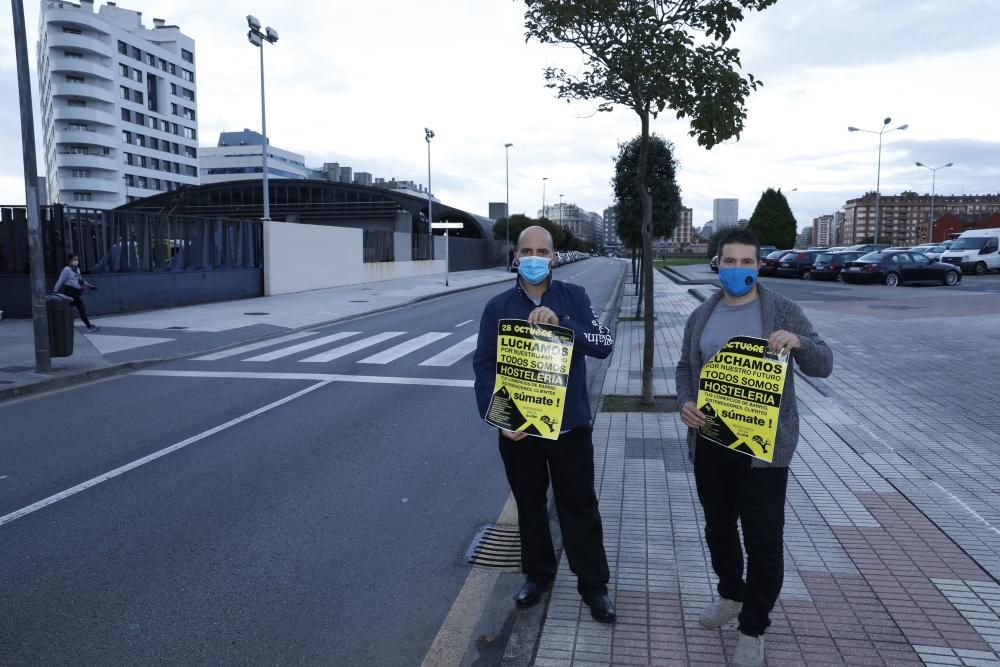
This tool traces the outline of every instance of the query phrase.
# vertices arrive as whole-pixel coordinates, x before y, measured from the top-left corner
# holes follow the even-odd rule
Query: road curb
[[[197,351],[163,357],[130,361],[99,368],[68,373],[62,376],[7,388],[0,389],[0,403],[17,398],[46,393],[89,382],[125,374],[158,364],[216,352],[230,347],[263,341],[273,337],[281,336],[313,328],[324,327],[346,322],[359,318],[382,313],[441,297],[499,284],[512,278],[512,274],[494,281],[477,285],[459,287],[434,294],[422,295],[403,302],[329,320],[289,329],[254,338],[249,338]]]
[[[682,274],[669,267],[656,267],[656,270],[676,284],[685,285],[715,285],[714,280],[710,281],[702,280],[693,280],[686,277]]]

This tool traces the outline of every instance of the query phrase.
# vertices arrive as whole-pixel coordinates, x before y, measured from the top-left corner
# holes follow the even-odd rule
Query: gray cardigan
[[[826,343],[820,339],[800,307],[788,299],[758,284],[762,321],[762,330],[765,338],[778,329],[798,334],[802,345],[791,354],[786,382],[781,401],[773,462],[769,463],[753,457],[752,467],[786,467],[791,463],[799,436],[799,421],[794,386],[794,362],[798,364],[804,374],[815,377],[829,377],[833,367],[833,355]],[[681,353],[676,369],[677,404],[679,409],[689,401],[696,401],[700,375],[704,362],[701,355],[699,342],[707,322],[715,306],[721,301],[723,294],[720,290],[695,310],[688,319],[685,329]],[[689,459],[694,462],[697,429],[688,429]]]

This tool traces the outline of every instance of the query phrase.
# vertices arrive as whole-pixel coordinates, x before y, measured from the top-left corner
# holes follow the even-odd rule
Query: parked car
[[[942,254],[941,261],[959,267],[964,271],[970,271],[978,275],[982,275],[992,270],[1000,270],[1000,228],[969,230],[962,233],[949,249]]]
[[[953,244],[953,241],[945,241],[939,244],[938,244],[931,248],[927,249],[923,252],[924,255],[933,261],[941,261],[941,258],[944,252],[950,249]]]
[[[762,245],[760,248],[759,257],[761,260],[773,252],[775,252],[779,249],[775,246],[771,245]]]
[[[933,282],[952,287],[961,281],[961,273],[955,266],[941,262],[933,262],[920,253],[909,251],[893,251],[885,250],[866,254],[848,264],[840,273],[845,283],[880,283],[893,287],[904,283]]]
[[[846,251],[856,251],[865,253],[881,251],[886,249],[890,246],[887,244],[860,244],[842,248]]]
[[[842,281],[841,272],[848,262],[854,261],[865,254],[861,252],[828,252],[819,253],[815,259],[812,270],[810,272],[810,277],[815,280],[833,280]]]
[[[789,250],[777,250],[772,252],[762,259],[758,271],[758,276],[775,276],[781,257],[790,252]]]
[[[718,266],[719,258],[717,254],[710,259],[710,270],[717,273],[718,271]]]
[[[777,270],[778,277],[799,278],[810,278],[809,274],[813,267],[814,260],[823,251],[811,250],[794,250],[781,257]]]

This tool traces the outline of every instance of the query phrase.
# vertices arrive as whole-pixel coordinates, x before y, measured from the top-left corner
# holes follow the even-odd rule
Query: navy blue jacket
[[[611,353],[614,341],[610,330],[601,323],[584,289],[577,285],[552,279],[541,300],[541,306],[549,307],[559,318],[559,325],[574,330],[574,350],[570,367],[562,426],[563,431],[591,425],[591,416],[586,381],[585,355],[603,359]],[[525,319],[537,307],[524,291],[519,278],[516,286],[492,298],[486,305],[481,319],[477,347],[473,361],[475,376],[475,391],[480,415],[485,419],[495,386],[498,327],[500,319]]]

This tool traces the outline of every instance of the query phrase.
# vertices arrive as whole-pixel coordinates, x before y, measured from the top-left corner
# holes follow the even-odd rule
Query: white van
[[[1000,270],[1000,227],[990,229],[976,229],[963,232],[954,242],[949,249],[941,255],[940,261],[960,266],[963,271],[973,272],[977,275],[981,275],[993,270]]]

